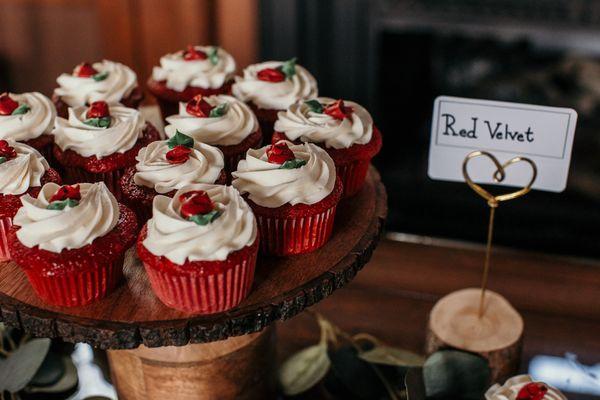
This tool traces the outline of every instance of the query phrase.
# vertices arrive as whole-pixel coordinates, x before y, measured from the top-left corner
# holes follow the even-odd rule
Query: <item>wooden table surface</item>
[[[484,247],[480,246],[405,235],[395,235],[404,241],[383,240],[374,253],[372,260],[358,275],[352,283],[312,308],[350,333],[367,332],[394,346],[422,352],[424,347],[424,334],[429,311],[435,302],[445,294],[461,288],[478,286],[482,269]],[[580,362],[590,365],[600,362],[600,262],[570,259],[562,257],[502,249],[496,249],[493,254],[489,288],[504,295],[523,315],[525,322],[524,345],[521,369],[525,373],[529,362],[534,355],[549,355],[563,357],[567,351],[576,354]],[[278,350],[280,359],[318,340],[318,329],[311,316],[304,313],[278,325]],[[568,399],[590,399],[595,397],[570,395]]]

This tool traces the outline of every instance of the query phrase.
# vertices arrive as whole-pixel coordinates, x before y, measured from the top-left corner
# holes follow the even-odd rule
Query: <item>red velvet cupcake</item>
[[[67,183],[90,182],[96,182],[103,181],[117,198],[121,199],[119,180],[126,168],[135,166],[138,151],[143,147],[154,141],[159,139],[159,133],[150,123],[146,123],[138,110],[118,104],[109,105],[101,101],[93,103],[89,108],[84,107],[70,108],[68,120],[58,116],[53,133],[55,137],[54,156],[64,171],[64,178]]]
[[[10,140],[0,140],[0,262],[10,260],[10,254],[8,246],[8,234],[12,224],[12,219],[21,205],[20,197],[26,194],[37,196],[42,185],[49,182],[60,184],[61,180],[57,172],[49,167],[47,162],[38,151],[27,145]]]
[[[291,105],[299,101],[316,97],[318,93],[317,83],[315,79],[304,67],[296,65],[295,58],[284,62],[278,61],[270,61],[251,65],[244,69],[243,77],[236,77],[231,91],[237,98],[249,104],[257,116],[262,130],[265,143],[270,143],[274,124],[277,118],[277,112],[286,110]]]
[[[336,207],[342,195],[343,187],[341,181],[336,175],[334,162],[324,150],[312,144],[295,144],[285,141],[255,150],[249,150],[245,160],[240,161],[237,171],[233,173],[234,179],[232,184],[244,195],[257,218],[263,253],[284,256],[305,253],[318,249],[328,241],[333,229]]]
[[[165,55],[160,60],[160,66],[153,67],[152,78],[147,81],[148,90],[157,98],[163,119],[178,112],[179,102],[187,102],[197,95],[209,96],[219,94],[230,94],[236,67],[236,63],[232,56],[223,49],[216,46],[189,46],[187,49]]]
[[[344,187],[344,197],[349,197],[360,191],[364,183],[371,159],[381,150],[382,140],[379,130],[374,126],[372,118],[366,109],[354,102],[324,98],[318,98],[297,103],[289,107],[287,111],[279,113],[279,117],[275,124],[274,142],[283,139],[298,142],[310,142],[318,145],[325,149],[335,162],[338,175],[342,180]]]
[[[52,151],[53,137],[51,133],[56,115],[56,110],[50,99],[38,92],[29,92],[20,94],[4,93],[0,95],[0,139],[10,139],[24,143],[34,148],[39,152],[50,162],[52,162]]]
[[[68,109],[78,107],[85,106],[97,101],[104,101],[108,103],[120,103],[130,108],[138,108],[144,98],[144,94],[138,83],[136,73],[128,67],[120,63],[107,60],[92,64],[85,62],[76,66],[71,74],[63,73],[56,79],[59,87],[54,90],[53,99],[59,117],[68,118]]]
[[[143,263],[155,293],[163,303],[170,307],[196,314],[210,314],[225,311],[238,305],[248,294],[252,286],[259,243],[255,218],[247,204],[232,186],[197,184],[179,189],[173,197],[157,196],[153,204],[153,216],[144,227],[138,238],[137,247],[138,254]]]
[[[136,211],[141,226],[152,216],[152,203],[155,196],[161,194],[172,197],[176,191],[187,185],[200,183],[219,184],[226,184],[227,178],[224,168],[224,162],[222,153],[218,148],[195,141],[190,137],[179,133],[167,141],[156,141],[141,149],[136,157],[137,163],[135,167],[131,167],[126,170],[120,181],[121,191],[124,202]]]
[[[23,204],[13,219],[14,225],[9,234],[9,244],[12,260],[22,268],[38,296],[47,303],[58,306],[81,306],[103,298],[115,287],[122,276],[122,269],[125,252],[135,241],[137,230],[135,214],[125,206],[118,204],[103,182],[93,184],[87,183],[70,186],[59,186],[53,183],[44,184],[36,198],[27,195],[20,198]]]
[[[189,136],[197,141],[218,147],[223,153],[225,161],[225,168],[229,176],[236,168],[239,160],[243,158],[248,149],[260,147],[262,140],[262,135],[256,117],[248,106],[244,103],[231,96],[225,95],[218,95],[206,97],[199,95],[187,103],[180,103],[179,114],[168,117],[165,132],[167,136],[172,138],[179,132]]]

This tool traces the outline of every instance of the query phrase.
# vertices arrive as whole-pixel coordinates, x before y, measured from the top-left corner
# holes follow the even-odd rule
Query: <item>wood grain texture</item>
[[[112,350],[108,351],[112,380],[118,393],[119,399],[139,399],[156,400],[170,398],[176,389],[178,399],[184,400],[199,399],[224,399],[257,400],[275,397],[275,358],[274,329],[268,328],[260,332],[231,338],[216,342],[173,347],[148,348],[141,346],[133,350]]]
[[[426,338],[426,353],[431,354],[441,349],[454,348],[479,354],[487,360],[491,370],[492,382],[503,382],[507,379],[517,374],[520,360],[520,354],[522,346],[523,320],[519,313],[500,295],[491,291],[486,291],[483,316],[479,316],[478,312],[481,289],[475,288],[467,288],[450,293],[438,301],[434,306],[430,314]]]
[[[385,190],[376,171],[371,168],[364,190],[354,197],[340,203],[336,217],[336,224],[330,241],[322,248],[310,254],[284,258],[259,257],[253,291],[239,306],[227,312],[208,316],[193,316],[164,306],[153,293],[142,266],[133,253],[128,256],[124,270],[126,281],[105,299],[85,307],[68,308],[45,305],[34,293],[23,272],[13,263],[0,264],[0,317],[8,325],[20,328],[34,336],[58,337],[71,342],[86,342],[104,349],[132,349],[141,344],[151,347],[209,342],[260,331],[274,321],[288,319],[307,307],[313,305],[350,281],[369,260],[380,236],[387,211]]]

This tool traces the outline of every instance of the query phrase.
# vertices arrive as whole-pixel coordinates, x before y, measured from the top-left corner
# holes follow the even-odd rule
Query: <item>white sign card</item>
[[[463,160],[471,151],[482,150],[492,153],[501,164],[516,156],[524,156],[534,161],[539,174],[532,188],[546,191],[561,192],[566,188],[577,116],[576,111],[572,109],[445,96],[439,96],[434,102],[428,172],[430,178],[439,180],[464,181],[462,170]],[[469,174],[474,182],[510,186],[524,186],[530,181],[532,174],[531,167],[523,162],[512,164],[506,168],[506,178],[501,182],[495,182],[492,177],[496,169],[492,162],[484,156],[469,160],[468,169]]]

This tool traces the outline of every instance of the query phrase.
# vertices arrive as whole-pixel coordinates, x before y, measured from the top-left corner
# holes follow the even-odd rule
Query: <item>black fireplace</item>
[[[390,211],[387,230],[475,241],[484,241],[488,212],[485,203],[463,184],[431,181],[426,172],[432,102],[439,94],[574,108],[579,114],[568,189],[561,194],[535,192],[520,200],[501,206],[498,212],[495,241],[499,244],[554,253],[600,258],[600,91],[600,2],[589,0],[468,0],[456,1],[434,0],[409,1],[325,0],[261,0],[261,55],[263,59],[284,59],[294,56],[318,78],[321,95],[353,99],[369,107],[384,136],[384,149],[375,161],[388,190]]]

